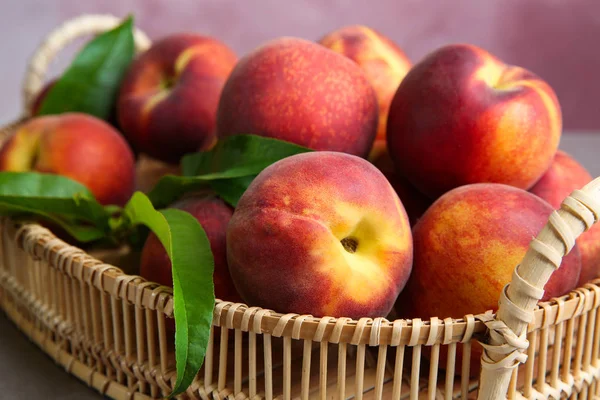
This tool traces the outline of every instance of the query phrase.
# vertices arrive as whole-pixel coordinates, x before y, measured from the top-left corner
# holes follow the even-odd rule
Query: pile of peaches
[[[294,143],[314,150],[272,163],[255,178],[234,208],[213,192],[189,193],[171,205],[195,216],[208,235],[215,260],[215,297],[281,312],[339,317],[461,317],[496,309],[499,295],[532,240],[567,195],[593,179],[577,161],[558,149],[562,131],[561,108],[552,87],[529,70],[508,64],[481,48],[457,43],[436,49],[414,64],[397,45],[376,30],[363,26],[348,26],[327,34],[315,41],[291,37],[273,39],[240,57],[216,38],[194,34],[175,34],[161,39],[135,58],[122,82],[113,118],[108,121],[77,113],[33,117],[18,129],[0,149],[1,171],[37,171],[64,175],[85,184],[101,203],[123,205],[136,188],[136,167],[140,154],[176,167],[185,154],[209,150],[221,139],[241,134],[254,134]],[[600,275],[600,228],[585,232],[545,287],[544,299],[562,295]],[[171,264],[157,237],[150,234],[141,253],[140,275],[164,285],[172,285]]]

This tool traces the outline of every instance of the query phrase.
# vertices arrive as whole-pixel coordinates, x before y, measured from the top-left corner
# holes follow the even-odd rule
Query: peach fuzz
[[[57,115],[41,116],[33,118],[19,127],[0,149],[0,170],[21,172],[32,171],[62,175],[79,182],[88,188],[100,203],[122,205],[128,201],[135,188],[135,165],[133,153],[121,134],[106,122],[87,114],[77,113],[65,113]]]
[[[283,37],[266,42],[239,60],[226,83],[220,100],[217,115],[217,136],[222,138],[238,134],[255,134],[295,143],[315,150],[343,152],[364,157],[368,155],[376,135],[378,120],[378,109],[375,91],[358,65],[347,58],[316,43],[299,38]]]
[[[352,25],[342,27],[327,34],[317,41],[329,49],[347,57],[358,64],[364,71],[369,81],[374,88],[377,95],[379,108],[379,122],[376,140],[386,140],[386,126],[390,104],[400,83],[412,66],[411,62],[403,50],[391,40],[380,32],[367,26],[361,25]]]
[[[184,154],[210,149],[216,141],[214,128],[218,103],[223,86],[237,60],[236,54],[223,43],[211,37],[192,34],[174,34],[155,42],[152,47],[142,54],[133,62],[123,80],[117,104],[117,112],[119,124],[125,135],[137,150],[162,161],[176,164]]]
[[[455,44],[442,47],[430,54],[413,66],[400,85],[390,107],[387,129],[387,136],[389,152],[400,173],[413,183],[419,190],[433,199],[454,188],[471,183],[501,183],[528,190],[544,173],[551,163],[558,146],[562,127],[561,109],[556,96],[550,85],[531,72],[517,66],[508,65],[483,49],[470,45]]]
[[[587,170],[571,156],[563,151],[559,150],[555,155],[553,163],[542,177],[529,191],[547,201],[552,207],[556,209],[560,208],[562,201],[574,191],[582,188],[593,179]],[[578,286],[582,286],[586,283],[596,278],[600,275],[600,224],[597,223],[577,238],[577,243],[581,253],[582,263],[582,270]]]
[[[243,299],[251,306],[258,306],[284,313],[294,313],[353,318],[387,316],[409,276],[412,262],[412,237],[407,216],[400,200],[382,173],[364,159],[344,153],[323,151],[300,154],[283,159],[263,170],[251,184],[239,201],[227,231],[227,256],[233,281]]]
[[[496,311],[503,287],[511,281],[514,268],[522,261],[531,241],[541,230],[554,210],[548,203],[527,191],[503,184],[482,183],[462,186],[446,193],[431,206],[413,228],[414,250],[414,259],[411,277],[396,303],[396,310],[402,318],[461,318],[469,314],[476,315],[491,310]],[[581,260],[579,248],[575,246],[545,286],[542,301],[563,295],[576,287],[581,270]],[[471,357],[471,374],[476,375],[480,367],[481,346],[475,343]]]

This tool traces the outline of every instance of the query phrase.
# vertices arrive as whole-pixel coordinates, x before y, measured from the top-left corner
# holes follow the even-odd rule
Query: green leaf
[[[29,208],[12,205],[8,206],[0,203],[0,215],[10,216],[15,220],[28,221],[32,215],[39,217],[40,222],[46,221],[54,224],[62,228],[71,236],[78,241],[84,243],[106,238],[107,232],[96,227],[92,226],[87,226],[78,221],[73,220],[66,217],[49,214],[42,211]],[[50,227],[51,230],[55,229]]]
[[[222,139],[212,150],[186,155],[182,160],[182,176],[169,175],[162,177],[148,195],[152,203],[157,208],[166,207],[185,193],[207,188],[211,188],[228,203],[235,207],[239,199],[253,179],[266,167],[282,159],[293,155],[312,151],[312,150],[289,142],[253,135],[238,135]]]
[[[143,224],[155,233],[165,248],[172,262],[175,324],[176,324],[175,344],[177,379],[172,396],[182,393],[189,387],[204,362],[215,302],[213,278],[214,260],[209,241],[204,230],[196,219],[189,213],[175,209],[156,210],[147,196],[140,192],[136,192],[125,207],[124,217],[134,224]]]
[[[170,175],[164,175],[157,183],[148,194],[148,196],[152,204],[157,208],[163,208],[168,206],[185,193],[209,187],[208,183],[210,179],[205,179],[201,176],[195,177],[189,177]]]
[[[257,175],[250,175],[237,178],[215,180],[210,182],[211,188],[226,202],[235,208],[239,200],[255,177]]]
[[[122,79],[134,56],[135,51],[133,33],[133,17],[130,16],[119,26],[98,36],[89,42],[77,55],[69,67],[48,92],[41,105],[39,115],[56,114],[67,112],[80,112],[90,114],[102,119],[107,120],[113,110]]]
[[[89,190],[83,185],[66,177],[58,175],[33,172],[0,172],[0,214],[10,216],[21,217],[35,215],[41,218],[59,225],[75,238],[80,241],[85,242],[95,240],[106,236],[109,231],[109,215],[103,206],[99,204]]]
[[[312,151],[312,150],[286,141],[254,135],[235,135],[218,141],[214,148],[209,151],[194,153],[184,156],[181,163],[183,176],[196,176],[201,175],[206,179],[238,178],[243,176],[256,175],[269,165],[284,158],[297,154]]]
[[[186,193],[210,188],[225,201],[235,208],[239,199],[243,194],[256,175],[241,176],[236,178],[222,179],[208,179],[204,176],[190,177],[185,177],[170,175],[163,177],[148,194],[149,199],[156,208],[163,208],[168,206]]]

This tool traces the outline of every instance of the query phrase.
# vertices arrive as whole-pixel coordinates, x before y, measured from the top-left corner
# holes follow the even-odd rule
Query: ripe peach
[[[213,277],[215,294],[216,298],[227,301],[240,302],[241,300],[231,280],[226,257],[226,229],[233,213],[233,208],[215,195],[207,193],[195,193],[173,203],[170,207],[186,211],[196,218],[205,231],[209,240],[214,259],[214,272]],[[158,283],[164,286],[172,287],[173,283],[172,276],[172,264],[163,246],[155,235],[150,233],[142,249],[140,267],[140,275],[150,281]]]
[[[45,85],[41,89],[34,99],[31,108],[31,116],[39,116],[42,104],[49,92],[54,86],[57,82],[59,78],[57,78],[50,81]],[[116,113],[114,105],[109,115],[104,120],[116,129],[119,130],[118,124],[116,120]],[[137,163],[138,157],[138,152],[133,147],[126,137],[125,139],[132,150]]]
[[[446,193],[428,209],[413,229],[414,245],[414,259],[413,272],[405,290],[406,297],[411,300],[410,314],[416,316],[461,317],[469,313],[479,313],[496,308],[502,287],[511,280],[513,270],[525,254],[532,238],[540,232],[554,209],[547,202],[521,189],[502,184],[482,183],[462,186]],[[543,300],[562,295],[576,287],[581,268],[579,249],[577,245],[564,259],[560,268],[554,273],[546,286]],[[409,305],[400,303],[401,308]]]
[[[90,115],[79,113],[65,113],[57,115],[35,117],[22,125],[15,132],[0,148],[0,171],[33,171],[57,174],[68,177],[86,186],[101,204],[125,205],[135,189],[135,167],[133,153],[123,137],[107,123]]]
[[[216,138],[214,130],[217,106],[224,83],[237,61],[237,57],[229,47],[214,38],[192,34],[176,34],[164,38],[154,43],[152,47],[138,57],[132,64],[123,80],[117,104],[117,112],[119,123],[125,135],[135,148],[152,157],[175,165],[184,154],[208,149],[214,145]]]
[[[319,316],[348,317],[353,318],[387,316],[410,274],[412,258],[412,239],[408,219],[402,203],[383,174],[367,161],[359,157],[339,152],[322,151],[295,155],[274,163],[258,175],[241,198],[227,229],[227,256],[233,281],[241,296],[249,305],[269,308],[282,313],[292,312]]]
[[[217,135],[221,138],[238,134],[254,134],[292,142],[316,150],[339,151],[363,157],[367,157],[375,138],[378,120],[377,99],[373,88],[358,65],[347,58],[313,42],[298,38],[284,37],[268,42],[248,54],[239,61],[226,83],[219,104],[217,115]]]
[[[560,150],[556,154],[552,165],[542,177],[529,191],[547,201],[555,209],[559,208],[563,200],[575,190],[580,189],[593,179],[587,170],[573,158],[568,154]],[[581,253],[582,265],[582,269],[578,285],[581,286],[599,276],[600,274],[600,227],[597,223],[591,229],[584,233],[576,240]]]
[[[414,226],[418,220],[432,203],[430,199],[421,193],[404,177],[396,173],[394,165],[385,146],[385,142],[377,140],[369,158],[369,159],[384,175],[392,185],[402,202],[408,215],[411,226]]]
[[[341,28],[327,34],[317,42],[322,45],[353,60],[362,68],[376,92],[379,106],[379,122],[376,140],[386,140],[386,128],[389,109],[391,102],[400,83],[410,69],[412,64],[402,49],[380,32],[370,27],[359,25],[349,25]]]
[[[514,268],[520,263],[528,248],[529,244],[546,223],[553,209],[547,202],[528,192],[508,185],[493,183],[480,183],[467,185],[451,190],[435,201],[413,228],[414,248],[414,260],[412,274],[396,305],[396,311],[404,318],[461,318],[466,315],[483,313],[488,310],[496,310],[502,289],[511,280]],[[575,246],[552,276],[544,288],[545,292],[542,301],[565,294],[576,287],[581,269],[581,260],[579,248]],[[471,373],[477,375],[480,365],[481,347],[476,344],[471,355]]]
[[[544,173],[550,165],[559,144],[562,122],[561,110],[555,94],[549,85],[531,72],[519,67],[508,65],[482,49],[469,45],[447,45],[431,53],[413,67],[400,84],[390,107],[387,130],[389,152],[400,173],[412,182],[420,191],[434,199],[453,188],[472,183],[502,183],[528,190]]]

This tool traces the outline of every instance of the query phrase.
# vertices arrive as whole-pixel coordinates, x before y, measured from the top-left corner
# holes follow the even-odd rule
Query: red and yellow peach
[[[210,148],[216,143],[215,124],[217,107],[223,86],[237,60],[235,53],[223,43],[211,37],[192,34],[176,34],[161,39],[134,61],[123,80],[117,104],[117,112],[119,124],[125,135],[135,149],[161,161],[176,164],[183,155]]]
[[[269,137],[294,143],[316,150],[343,152],[364,157],[368,155],[376,136],[378,120],[378,109],[375,91],[358,65],[347,58],[313,42],[298,38],[282,37],[264,44],[240,59],[223,88],[217,115],[217,134],[219,138],[242,134],[251,134]]]
[[[135,163],[132,151],[120,133],[107,123],[88,114],[76,113],[64,113],[64,114],[35,117],[17,128],[16,132],[0,147],[0,170],[20,172],[33,171],[62,175],[77,181],[87,187],[101,204],[125,205],[135,189]]]
[[[369,162],[359,157],[339,152],[322,151],[299,154],[276,162],[261,172],[240,199],[227,230],[227,255],[232,279],[241,296],[249,305],[267,308],[284,313],[290,312],[323,316],[359,318],[364,317],[386,317],[409,276],[412,262],[412,238],[408,219],[402,203],[385,177]]]
[[[469,184],[449,191],[432,204],[413,228],[414,258],[412,273],[404,290],[397,299],[396,310],[402,318],[462,318],[469,314],[475,315],[491,310],[496,311],[502,290],[511,280],[514,269],[522,260],[532,239],[541,231],[553,210],[550,204],[529,192],[508,185],[493,183]],[[552,276],[544,288],[543,300],[563,295],[576,287],[581,271],[581,259],[579,249],[576,245],[564,259],[560,267]],[[478,344],[473,347],[471,358],[471,374],[477,375],[480,364],[481,348]]]
[[[377,96],[379,108],[379,120],[376,141],[386,142],[386,128],[390,104],[399,85],[404,77],[413,65],[402,49],[382,33],[372,28],[361,25],[349,25],[341,28],[327,34],[317,42],[329,49],[347,57],[358,64],[365,73],[369,81],[375,90]]]
[[[421,191],[433,199],[454,188],[471,183],[501,183],[527,190],[543,175],[550,165],[559,144],[562,123],[561,110],[556,96],[549,84],[526,69],[506,64],[484,50],[471,45],[447,45],[431,53],[413,67],[401,82],[390,107],[387,129],[388,149],[398,171]]]

